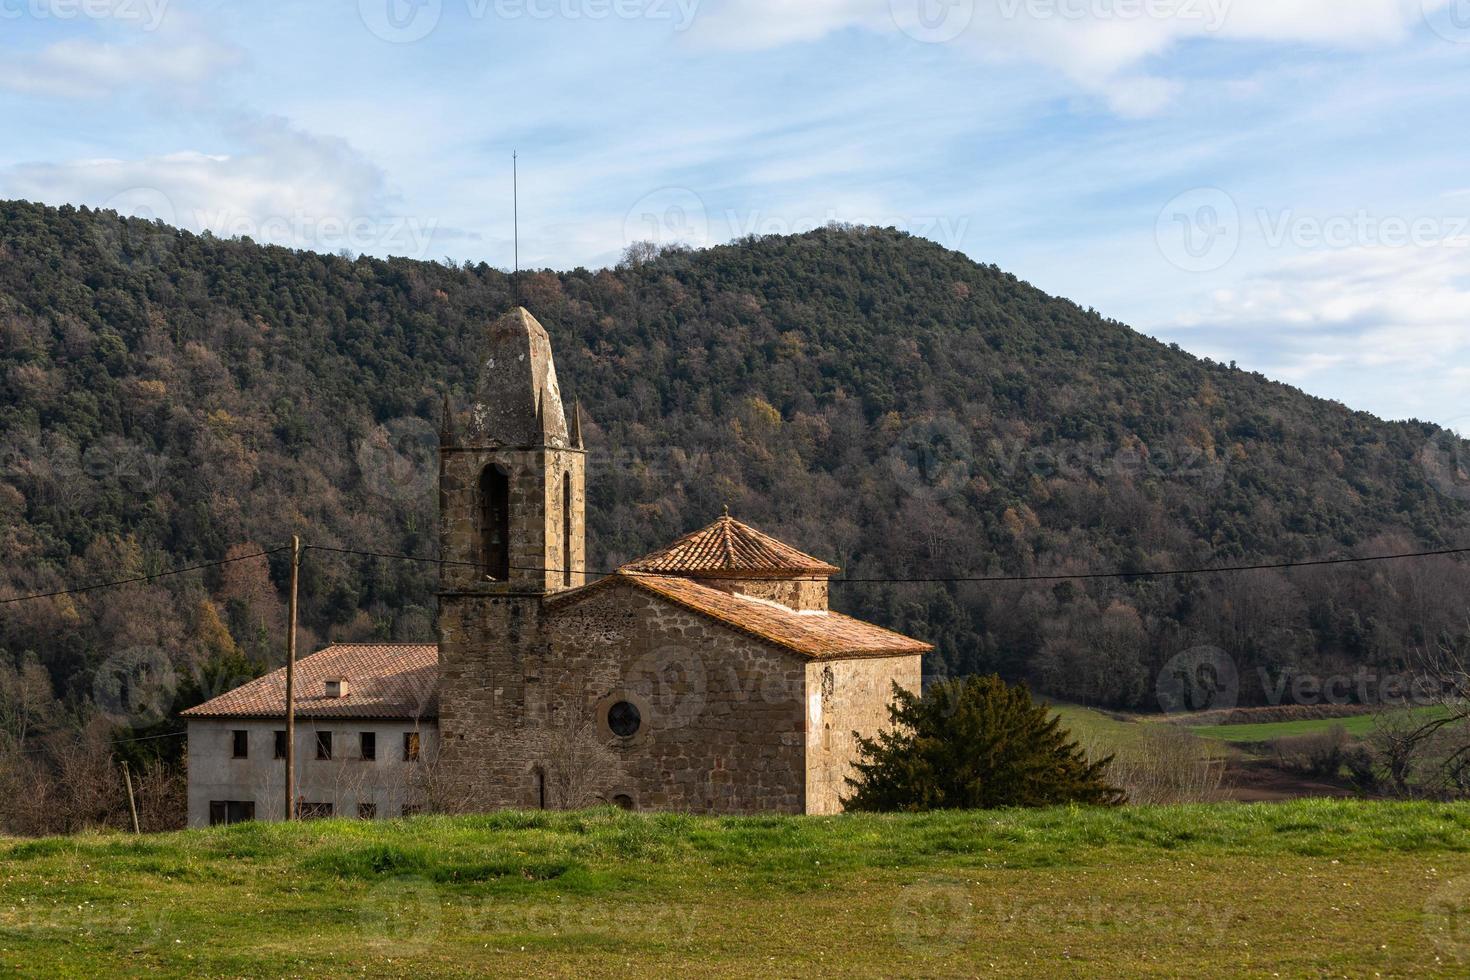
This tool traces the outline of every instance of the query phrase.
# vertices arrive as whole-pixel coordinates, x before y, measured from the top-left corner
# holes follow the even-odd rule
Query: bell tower
[[[476,388],[471,403],[459,410],[446,398],[441,436],[439,495],[441,557],[452,564],[441,565],[441,588],[447,592],[510,595],[542,595],[585,584],[585,464],[579,409],[568,418],[560,393],[549,338],[543,326],[524,308],[515,308],[485,330]]]

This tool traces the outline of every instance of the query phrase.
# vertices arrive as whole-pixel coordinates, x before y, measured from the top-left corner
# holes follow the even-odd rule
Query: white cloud
[[[162,5],[153,13],[139,1],[136,5],[112,3],[112,17],[94,20],[110,39],[72,36],[29,54],[12,53],[0,67],[0,87],[27,94],[68,98],[99,98],[140,87],[177,93],[202,84],[243,60],[239,49],[213,39],[194,22],[176,13],[164,20]],[[117,14],[117,10],[138,12],[136,21]]]
[[[737,48],[761,48],[816,40],[846,29],[905,34],[917,41],[952,44],[973,55],[992,60],[1024,59],[1054,70],[1082,88],[1105,99],[1115,112],[1144,116],[1165,106],[1178,88],[1172,80],[1148,72],[1146,63],[1184,41],[1207,39],[1301,43],[1329,46],[1369,47],[1401,41],[1430,14],[1455,0],[1094,0],[801,0],[719,0],[719,5],[701,14],[694,35],[707,44]]]
[[[437,220],[401,214],[382,171],[343,140],[309,135],[278,119],[253,120],[236,128],[240,152],[224,154],[184,151],[131,160],[106,158],[16,165],[0,172],[0,196],[45,202],[87,204],[151,218],[194,231],[208,230],[223,237],[248,236],[261,242],[317,249],[427,257],[439,232]]]
[[[1251,277],[1238,286],[1213,291],[1197,312],[1179,323],[1193,334],[1228,341],[1229,349],[1272,376],[1315,387],[1330,380],[1333,388],[1374,389],[1375,410],[1388,415],[1440,415],[1445,404],[1463,404],[1463,369],[1446,369],[1470,355],[1470,247],[1462,240],[1431,247],[1366,247],[1316,251],[1292,257],[1273,270]]]

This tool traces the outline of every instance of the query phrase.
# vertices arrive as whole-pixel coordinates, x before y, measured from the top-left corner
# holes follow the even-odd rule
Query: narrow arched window
[[[563,584],[568,587],[572,585],[572,563],[573,559],[572,538],[573,533],[572,518],[572,479],[569,472],[564,474],[562,492],[563,530],[563,553],[562,557],[563,579]]]
[[[503,581],[510,577],[509,509],[509,477],[498,467],[492,464],[485,467],[480,477],[479,494],[480,505],[481,559],[488,577]]]

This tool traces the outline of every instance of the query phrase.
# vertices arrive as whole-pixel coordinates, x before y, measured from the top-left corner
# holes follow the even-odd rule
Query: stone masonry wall
[[[841,812],[841,797],[850,793],[844,779],[853,773],[853,763],[858,756],[854,730],[869,738],[887,726],[892,682],[915,692],[921,691],[921,656],[811,662],[806,666],[807,734],[806,813],[827,814]]]
[[[808,669],[802,658],[739,634],[632,586],[612,587],[567,606],[543,609],[536,598],[446,596],[441,602],[441,764],[444,781],[466,789],[465,808],[534,807],[540,803],[538,778],[560,787],[559,773],[578,768],[564,748],[573,729],[598,748],[583,754],[579,764],[593,763],[580,782],[593,800],[627,796],[636,808],[720,813],[801,812],[806,808],[804,705]],[[606,727],[607,708],[620,699],[634,703],[642,717],[642,728],[631,738],[617,738]]]

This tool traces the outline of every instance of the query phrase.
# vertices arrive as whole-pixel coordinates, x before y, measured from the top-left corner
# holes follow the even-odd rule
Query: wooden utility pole
[[[301,548],[299,536],[292,536],[288,610],[285,707],[286,744],[285,759],[285,820],[290,821],[296,819],[295,792],[295,736],[294,691],[298,606],[298,584]]]
[[[137,808],[128,763],[123,760],[122,765],[130,808],[133,827],[135,834],[141,834]]]

